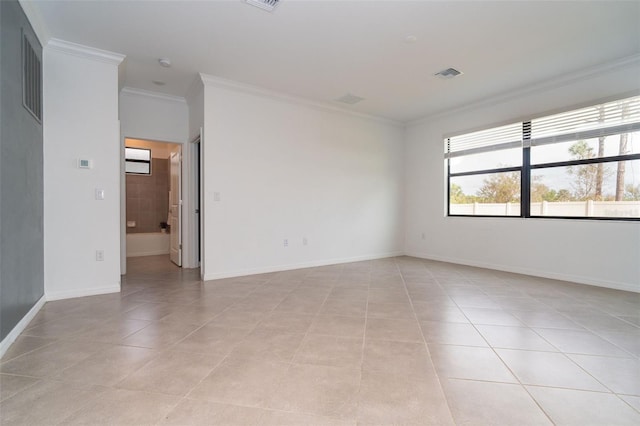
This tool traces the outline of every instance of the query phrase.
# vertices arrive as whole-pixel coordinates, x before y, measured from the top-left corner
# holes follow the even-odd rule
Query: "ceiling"
[[[243,0],[197,1],[72,1],[40,0],[30,2],[43,23],[48,36],[127,55],[124,86],[184,97],[199,72],[315,101],[327,102],[356,111],[402,122],[410,121],[579,71],[640,53],[640,1],[568,2],[518,1],[504,2],[472,1],[336,1],[282,0],[272,14],[246,4]],[[433,74],[452,66],[465,74],[450,80],[437,79]],[[354,105],[345,105],[334,101],[348,92],[366,99]],[[157,60],[166,56],[172,60],[171,68],[161,68]],[[165,85],[157,87],[152,80],[164,81]]]

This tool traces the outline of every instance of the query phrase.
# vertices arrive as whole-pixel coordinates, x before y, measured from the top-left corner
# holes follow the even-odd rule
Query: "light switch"
[[[220,192],[215,192],[214,191],[213,196],[215,202],[219,202],[220,200]]]
[[[95,191],[95,199],[98,200],[104,200],[105,198],[105,190],[100,188],[96,188]]]

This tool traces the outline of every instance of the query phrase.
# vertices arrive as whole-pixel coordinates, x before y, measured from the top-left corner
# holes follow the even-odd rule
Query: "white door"
[[[169,212],[170,238],[170,260],[180,267],[182,263],[182,231],[181,226],[182,222],[181,217],[182,212],[181,209],[182,204],[181,189],[181,154],[178,152],[172,152],[170,156],[170,173]]]

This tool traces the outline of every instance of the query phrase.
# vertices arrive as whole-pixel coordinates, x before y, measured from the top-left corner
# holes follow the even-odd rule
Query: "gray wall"
[[[21,76],[21,31],[30,34],[33,42],[37,44],[37,39],[19,3],[14,0],[1,0],[0,5],[0,82],[1,86],[0,133],[0,339],[4,339],[7,335],[44,294],[43,223],[43,134],[41,124],[23,107]],[[41,46],[34,45],[41,57]]]

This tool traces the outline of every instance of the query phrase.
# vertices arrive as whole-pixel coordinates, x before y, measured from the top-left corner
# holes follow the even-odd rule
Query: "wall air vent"
[[[42,116],[42,76],[41,59],[28,36],[23,33],[22,42],[22,82],[23,104],[26,109],[34,116],[38,122],[41,122]]]
[[[364,100],[364,98],[348,93],[337,99],[336,100],[336,101],[350,105],[352,105]]]
[[[245,0],[246,3],[257,7],[264,10],[271,12],[273,11],[280,1],[281,0]]]
[[[464,73],[453,68],[449,68],[444,70],[443,70],[433,75],[442,79],[450,79],[458,76]]]

